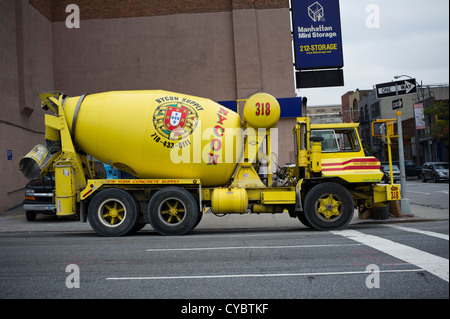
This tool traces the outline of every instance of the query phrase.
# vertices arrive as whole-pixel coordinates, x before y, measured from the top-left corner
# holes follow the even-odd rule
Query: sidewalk
[[[240,229],[281,230],[292,230],[306,228],[297,218],[291,218],[287,213],[279,214],[260,214],[226,215],[223,217],[217,217],[208,211],[203,217],[202,220],[195,230],[207,231],[208,230]],[[71,219],[59,219],[54,216],[50,216],[38,215],[37,220],[33,222],[28,222],[25,217],[25,212],[20,205],[18,208],[0,214],[0,233],[25,232],[31,233],[38,232],[94,232],[88,223],[82,223],[79,221]],[[356,210],[353,218],[350,224],[369,223],[386,223],[409,222],[415,222],[435,220],[449,220],[449,209],[439,209],[411,204],[411,216],[402,216],[383,220],[365,219],[359,219]],[[143,230],[145,231],[152,230],[151,225],[146,225]]]

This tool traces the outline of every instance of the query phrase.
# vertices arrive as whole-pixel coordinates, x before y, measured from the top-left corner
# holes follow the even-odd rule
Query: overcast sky
[[[344,87],[304,89],[299,90],[298,95],[307,97],[309,106],[336,104],[341,104],[341,96],[348,91],[353,91],[357,89],[372,89],[375,84],[387,82],[394,80],[394,75],[406,74],[425,84],[449,84],[449,0],[339,0],[340,8],[344,61]],[[379,9],[379,26],[376,25],[376,20],[372,19],[376,14]],[[369,26],[376,26],[370,28],[366,24],[369,19]]]

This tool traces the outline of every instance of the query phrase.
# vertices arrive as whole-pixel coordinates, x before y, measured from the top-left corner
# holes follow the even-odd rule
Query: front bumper
[[[45,212],[48,213],[56,213],[55,204],[51,203],[52,204],[23,204],[23,207],[25,211]]]

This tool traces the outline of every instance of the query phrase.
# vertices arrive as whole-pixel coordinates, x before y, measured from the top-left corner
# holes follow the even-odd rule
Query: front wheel
[[[149,221],[153,228],[161,235],[182,235],[190,231],[197,225],[201,218],[197,203],[193,196],[184,188],[176,187],[168,187],[160,190],[153,195],[148,206],[148,213]]]
[[[29,221],[35,221],[37,216],[37,213],[33,211],[26,211],[26,220]]]
[[[354,211],[353,199],[348,190],[339,184],[329,182],[329,183],[318,184],[309,191],[305,198],[304,216],[311,227],[320,230],[326,230],[341,229],[347,226],[353,217]]]
[[[91,226],[97,233],[103,236],[108,236],[115,237],[125,235],[135,230],[140,219],[139,205],[134,197],[129,193],[121,189],[111,188],[100,191],[92,200],[88,209],[88,219]]]

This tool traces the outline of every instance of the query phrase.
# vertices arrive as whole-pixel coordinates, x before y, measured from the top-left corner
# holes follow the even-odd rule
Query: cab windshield
[[[312,130],[311,133],[311,137],[322,137],[323,141],[321,142],[322,146],[322,152],[355,152],[361,150],[360,144],[354,129],[350,128],[346,128],[344,129],[334,129]]]

